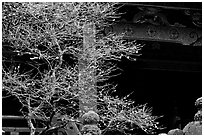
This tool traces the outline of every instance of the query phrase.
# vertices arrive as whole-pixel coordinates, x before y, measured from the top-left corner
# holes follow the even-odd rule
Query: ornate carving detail
[[[195,26],[200,27],[202,26],[202,17],[201,13],[194,13],[192,16],[192,22]]]
[[[202,44],[202,36],[198,36],[200,35],[195,31],[191,31],[193,32],[190,32],[189,37],[195,41],[191,43],[191,45],[196,46],[201,46]]]
[[[191,44],[193,46],[202,46],[202,37],[199,37],[196,41]]]
[[[179,31],[178,33],[177,29],[171,29],[169,32],[169,38],[172,39],[177,39],[179,36]]]
[[[154,25],[170,26],[175,27],[187,27],[183,25],[182,24],[178,23],[173,24],[173,25],[168,22],[167,17],[163,14],[161,13],[161,9],[157,8],[149,7],[139,7],[137,8],[141,10],[141,11],[134,15],[133,19],[133,23],[142,24],[146,23]]]
[[[153,25],[165,25],[169,26],[170,25],[168,21],[167,20],[166,16],[161,13],[160,12],[159,14],[160,10],[159,8],[143,7],[138,7],[141,11],[136,14],[133,18],[133,23],[149,23]]]
[[[132,35],[134,32],[132,28],[130,27],[132,26],[127,25],[126,27],[125,25],[124,31],[126,35]]]
[[[183,45],[191,45],[197,41],[198,39],[202,37],[202,31],[197,29],[188,28],[182,27],[178,27],[160,26],[151,25],[128,23],[118,23],[113,26],[113,32],[117,34],[125,33],[124,32],[124,31],[128,32],[124,37],[124,38],[131,39],[139,40],[156,41],[166,42],[179,43]],[[201,45],[199,41],[198,42],[196,45]]]
[[[153,26],[148,26],[147,33],[148,36],[152,37],[156,36],[157,32],[156,28]]]
[[[193,32],[190,32],[189,37],[193,39],[198,39],[198,35],[195,31],[191,31]]]
[[[194,11],[186,10],[184,11],[186,15],[191,17],[192,23],[196,26],[201,28],[202,26],[202,10],[201,12],[195,11],[197,12]]]

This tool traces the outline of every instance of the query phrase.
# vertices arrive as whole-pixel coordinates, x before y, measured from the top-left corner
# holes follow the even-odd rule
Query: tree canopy
[[[123,39],[124,34],[117,35],[113,33],[105,34],[105,28],[111,26],[120,17],[121,13],[118,13],[118,9],[122,4],[110,2],[66,2],[62,3],[56,2],[24,2],[20,3],[12,2],[4,2],[2,5],[2,37],[4,43],[9,43],[7,46],[11,48],[18,56],[29,55],[30,57],[28,61],[21,63],[17,63],[6,65],[6,58],[3,58],[3,91],[13,95],[18,98],[22,105],[22,111],[25,116],[31,118],[39,118],[45,121],[49,121],[55,113],[59,113],[70,119],[77,119],[79,113],[85,113],[78,109],[79,99],[85,102],[89,102],[92,98],[96,98],[96,103],[100,120],[100,127],[103,134],[110,130],[117,130],[124,133],[137,127],[148,133],[153,133],[153,131],[160,128],[156,122],[157,116],[152,116],[151,111],[146,105],[136,105],[133,100],[128,99],[128,96],[121,98],[110,95],[115,91],[115,86],[106,81],[112,76],[112,72],[118,69],[110,60],[120,60],[123,56],[129,59],[135,59],[131,56],[137,56],[142,47],[142,45],[136,43],[136,41],[131,41]],[[65,55],[69,55],[74,62],[71,66],[68,62],[70,61],[65,59]],[[93,89],[97,90],[97,94],[93,94],[91,98],[88,92]],[[32,67],[28,70],[24,69],[22,63]],[[29,125],[32,126],[32,120]]]

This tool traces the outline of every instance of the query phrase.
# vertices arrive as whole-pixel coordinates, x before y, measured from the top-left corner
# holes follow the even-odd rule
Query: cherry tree
[[[71,120],[77,122],[83,114],[91,110],[97,112],[100,118],[99,127],[104,135],[107,131],[116,130],[123,133],[129,130],[133,130],[136,126],[148,133],[153,133],[154,130],[160,129],[156,120],[160,117],[152,116],[152,110],[145,105],[136,105],[134,101],[128,99],[128,96],[121,98],[112,95],[113,92],[116,92],[116,86],[107,82],[118,69],[114,61],[120,61],[123,56],[131,60],[135,60],[139,53],[143,45],[139,44],[132,40],[127,40],[123,38],[124,34],[104,33],[105,29],[117,22],[122,13],[118,13],[118,9],[122,6],[120,3],[92,2],[66,2],[62,3],[54,2],[38,2],[24,3],[4,2],[2,5],[2,33],[3,43],[10,43],[6,45],[21,58],[26,55],[30,58],[25,62],[7,64],[8,59],[3,57],[3,91],[8,95],[14,95],[22,105],[21,113],[27,118],[28,124],[31,130],[31,134],[35,134],[35,122],[31,119],[40,119],[44,121],[46,128],[50,128],[52,119],[55,115],[60,114],[62,121]],[[25,64],[31,68],[28,70],[24,69]]]

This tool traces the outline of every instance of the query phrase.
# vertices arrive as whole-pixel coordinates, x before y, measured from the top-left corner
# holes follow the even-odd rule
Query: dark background
[[[202,52],[201,47],[193,47],[176,45],[168,43],[160,43],[160,49],[152,49],[152,43],[148,43],[142,50],[143,55],[139,57],[136,62],[129,61],[125,59],[117,65],[123,70],[121,75],[113,78],[118,85],[117,90],[119,95],[123,96],[134,91],[130,96],[136,103],[141,104],[147,103],[149,107],[153,107],[153,115],[163,116],[163,118],[158,119],[161,125],[167,128],[162,131],[167,133],[170,129],[177,128],[183,128],[188,122],[193,121],[194,115],[197,111],[194,105],[196,99],[202,96]],[[175,122],[176,116],[180,117],[180,121]]]

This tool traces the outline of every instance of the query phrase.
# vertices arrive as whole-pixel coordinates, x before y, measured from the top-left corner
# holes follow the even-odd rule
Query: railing
[[[20,135],[24,134],[27,135],[25,134],[29,135],[30,133],[30,129],[27,127],[2,127],[2,134],[5,135],[18,135],[22,134]],[[71,135],[79,135],[80,133],[74,121],[72,121],[68,122],[68,123],[65,130],[66,130],[66,134]],[[25,117],[21,116],[7,116],[3,115],[2,118],[2,120],[25,120]],[[44,128],[36,128],[35,131],[36,134],[40,133],[42,131],[46,129]]]
[[[3,133],[2,133],[3,135],[7,134],[12,135],[27,134],[30,134],[30,129],[27,127],[2,127]],[[3,115],[2,118],[2,120],[24,120],[26,119],[22,116],[7,116]],[[44,128],[36,128],[36,133],[37,133],[41,132]]]
[[[2,129],[4,133],[1,134],[5,134],[16,135],[23,134],[30,134],[30,129],[27,127],[2,127]],[[36,128],[36,133],[37,133],[41,132],[44,128]]]

